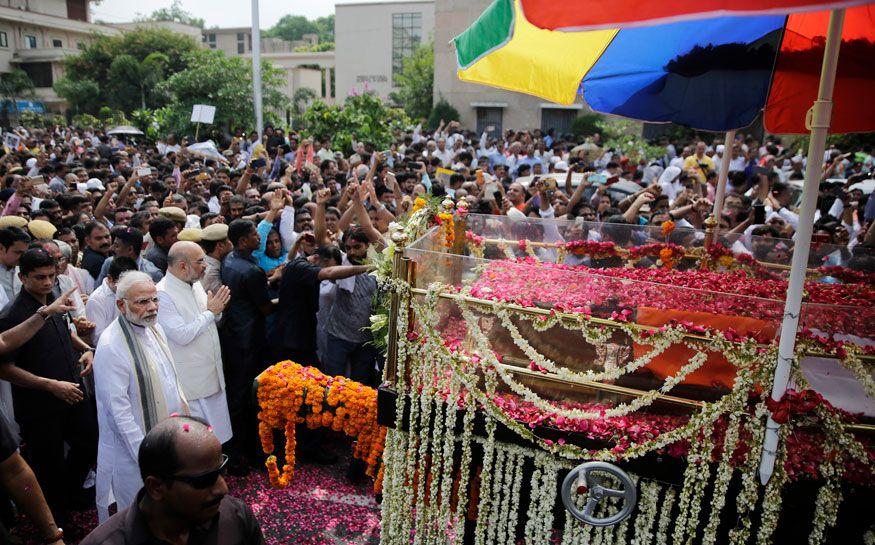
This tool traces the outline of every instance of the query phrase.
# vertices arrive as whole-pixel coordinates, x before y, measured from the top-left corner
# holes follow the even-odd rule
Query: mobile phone
[[[555,178],[546,178],[544,181],[544,186],[545,190],[550,191],[555,191],[557,188],[557,182]]]
[[[503,197],[500,191],[494,191],[492,194],[493,198],[495,201],[498,207],[501,208],[503,201]]]
[[[141,167],[137,169],[137,174],[139,177],[143,177],[151,175],[151,168],[149,167]]]
[[[33,176],[28,178],[28,183],[32,186],[40,184],[45,183],[45,177],[41,175],[37,175],[39,176]]]
[[[603,184],[607,182],[607,176],[603,174],[590,174],[587,178],[588,183]]]
[[[605,184],[607,186],[609,186],[619,181],[619,176],[613,176],[611,177],[606,179]]]
[[[753,207],[753,223],[757,225],[765,223],[765,217],[766,217],[764,204],[754,204]]]
[[[266,166],[266,162],[264,158],[261,158],[251,161],[250,166],[251,168],[256,169]]]

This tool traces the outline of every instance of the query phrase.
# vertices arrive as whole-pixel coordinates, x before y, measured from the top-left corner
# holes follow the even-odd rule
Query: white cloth
[[[62,294],[72,288],[76,288],[71,297],[73,302],[74,310],[69,313],[74,317],[86,317],[86,310],[85,305],[82,300],[82,295],[73,279],[65,274],[57,275],[58,285]]]
[[[815,391],[819,393],[834,406],[843,410],[853,413],[862,413],[867,416],[871,417],[875,416],[875,399],[868,398],[862,385],[853,373],[845,368],[837,359],[807,356],[800,361],[800,366],[806,379]],[[872,346],[875,341],[848,334],[836,334],[832,338],[862,346]],[[825,336],[830,336],[822,331],[814,331]],[[792,381],[790,388],[795,387]]]
[[[96,350],[93,367],[99,431],[97,466],[96,499],[99,521],[104,522],[108,517],[108,508],[111,495],[115,498],[119,511],[131,505],[142,485],[137,459],[139,447],[144,437],[139,390],[130,352],[120,325],[116,320],[102,334]],[[132,324],[134,332],[148,358],[155,362],[168,413],[184,413],[184,403],[179,394],[180,390],[173,364],[166,356],[152,330]],[[165,334],[158,324],[155,329],[160,336]]]
[[[4,264],[0,263],[0,286],[5,292],[7,298],[10,302],[14,300],[21,288],[21,282],[18,273],[18,267],[7,268]]]
[[[680,175],[682,172],[681,168],[674,166],[670,166],[662,172],[658,180],[660,186],[663,194],[667,195],[670,203],[673,203],[679,193],[683,192],[683,186],[679,180]]]
[[[106,279],[91,295],[85,306],[87,319],[95,324],[95,328],[93,334],[93,341],[96,346],[103,331],[118,317],[118,309],[116,303],[116,296],[109,286]]]
[[[223,443],[231,439],[230,417],[227,406],[221,351],[216,324],[218,317],[207,309],[207,295],[200,283],[188,284],[169,272],[157,285],[159,301],[158,320],[166,334],[183,391],[191,406],[204,413],[197,413],[210,423],[217,438]],[[195,401],[209,399],[202,404]]]

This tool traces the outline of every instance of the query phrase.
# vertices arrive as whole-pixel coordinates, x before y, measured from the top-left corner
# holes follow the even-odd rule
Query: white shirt
[[[114,496],[119,510],[125,509],[135,501],[136,495],[143,485],[137,461],[139,447],[144,437],[144,425],[140,411],[140,394],[130,352],[120,325],[116,321],[106,328],[97,346],[94,359],[94,378],[99,430],[96,494],[99,519],[102,523],[107,518],[110,493]],[[180,397],[176,374],[170,361],[164,354],[152,330],[133,325],[134,334],[140,342],[144,353],[155,362],[168,414],[184,412],[184,405]],[[159,335],[165,335],[158,324],[155,328]]]
[[[95,344],[99,341],[101,334],[118,316],[118,309],[116,303],[116,295],[109,286],[105,278],[103,283],[91,294],[85,306],[86,317],[96,325],[93,334],[93,341]]]
[[[8,301],[14,300],[21,288],[21,282],[18,273],[18,267],[8,268],[0,262],[0,286],[5,292]]]

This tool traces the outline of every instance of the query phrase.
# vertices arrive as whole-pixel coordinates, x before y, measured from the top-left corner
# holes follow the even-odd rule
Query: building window
[[[52,44],[54,48],[61,48],[63,47],[63,43],[62,40],[58,39],[52,39]]]
[[[241,54],[245,53],[245,44],[246,46],[245,37],[245,33],[237,33],[237,54]]]
[[[503,120],[503,108],[499,107],[477,107],[477,117],[476,128],[477,134],[488,133],[489,137],[493,138],[500,137],[503,133],[502,118]]]
[[[6,32],[4,31],[0,31],[0,47],[7,48],[8,46],[8,36]]]
[[[25,48],[32,49],[37,48],[37,40],[36,36],[32,35],[24,35],[24,42]]]
[[[77,49],[80,50],[84,50],[85,48],[85,43],[83,42],[77,42],[76,45]]]
[[[422,13],[397,13],[392,15],[392,66],[393,86],[395,85],[394,80],[396,75],[400,74],[403,69],[403,62],[404,58],[411,56],[420,43],[422,38]]]
[[[216,49],[216,35],[215,33],[205,34],[204,37],[203,42],[207,44],[210,49]]]
[[[52,67],[50,62],[35,62],[33,63],[21,63],[19,66],[30,78],[33,82],[35,87],[40,88],[48,88],[53,86]]]

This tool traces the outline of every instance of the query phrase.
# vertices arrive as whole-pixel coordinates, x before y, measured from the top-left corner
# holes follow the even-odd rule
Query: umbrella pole
[[[833,91],[837,67],[845,9],[831,11],[817,99],[808,113],[806,122],[811,134],[808,152],[799,225],[797,230],[779,342],[778,357],[771,396],[775,400],[780,400],[786,391],[794,358],[795,341],[801,310],[802,297],[812,234],[826,140],[831,116]],[[773,473],[778,445],[780,425],[773,420],[770,415],[767,422],[759,473],[761,483],[766,484]]]
[[[722,213],[731,157],[731,152],[735,137],[736,131],[732,130],[726,132],[724,142],[724,151],[718,175],[718,183],[715,192],[715,197],[712,214],[711,218],[707,221],[707,225],[710,235],[706,241],[706,246],[713,243],[713,238],[717,231],[719,223],[718,219]]]

